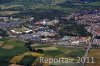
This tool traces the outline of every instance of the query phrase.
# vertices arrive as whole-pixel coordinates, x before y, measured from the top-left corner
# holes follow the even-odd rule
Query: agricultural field
[[[18,7],[22,7],[24,5],[0,5],[1,9],[5,9]]]
[[[76,55],[81,57],[82,56],[83,56],[85,51],[83,49],[69,48],[58,46],[53,46],[47,45],[43,45],[39,44],[41,45],[33,45],[32,44],[33,48],[38,49],[43,49],[44,51],[44,53],[45,55],[51,57],[49,56],[54,57],[62,57],[67,55],[65,54],[71,54],[69,55],[74,54],[76,53]],[[80,52],[81,52],[81,53],[80,54]]]
[[[1,64],[0,64],[1,66],[4,66],[4,65],[7,66],[12,63],[10,62],[12,58],[16,56],[22,54],[29,51],[27,48],[24,47],[24,43],[20,41],[17,41],[18,40],[0,39],[0,42],[2,42],[2,46],[0,46],[0,62]],[[0,43],[1,44],[1,43]]]
[[[8,63],[8,65],[12,63],[15,64],[20,64],[24,65],[34,64],[34,62],[37,62],[35,60],[40,57],[42,56],[45,57],[51,57],[49,58],[54,57],[59,57],[57,58],[62,57],[68,57],[72,55],[79,56],[83,56],[84,55],[84,51],[82,49],[70,48],[63,47],[59,46],[54,46],[39,44],[32,44],[32,48],[37,49],[43,49],[44,51],[44,53],[43,54],[37,53],[35,53],[31,51],[28,50],[30,49],[28,49],[24,46],[25,44],[26,43],[18,40],[10,39],[2,39],[1,38],[0,43],[1,41],[0,46],[1,44],[0,49],[0,63],[2,63],[2,65],[5,64],[5,61],[7,65]],[[27,61],[27,64],[26,63]]]
[[[88,5],[99,6],[100,6],[100,1],[96,2],[93,2],[88,4]]]
[[[0,15],[10,15],[21,12],[19,11],[0,11]]]
[[[100,49],[91,49],[89,52],[88,57],[94,57],[94,63],[90,63],[85,65],[86,66],[100,66]]]
[[[44,44],[40,45],[42,44],[38,45],[40,44],[36,44],[32,45],[34,47],[32,48],[39,49],[44,49],[44,54],[43,52],[44,56],[42,57],[49,58],[55,58],[53,57],[59,58],[63,58],[61,57],[67,58],[72,57],[72,54],[74,58],[77,57],[82,57],[83,56],[85,52],[84,49],[68,48],[59,46],[57,46],[43,45]],[[69,64],[56,63],[58,64],[52,63],[51,66],[57,66],[59,64],[61,66],[66,65],[75,66],[73,65],[77,66],[81,66],[83,64],[72,63],[74,64],[70,63],[72,64],[68,63]],[[50,66],[48,64],[45,66]],[[36,61],[39,62],[39,59]],[[76,59],[75,58],[75,60],[76,60]],[[44,63],[44,65],[45,65],[45,64]]]

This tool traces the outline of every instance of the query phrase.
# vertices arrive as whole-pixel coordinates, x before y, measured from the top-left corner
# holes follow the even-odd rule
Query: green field
[[[32,56],[26,56],[18,63],[23,65],[26,66],[31,66],[32,64],[37,58]]]
[[[67,57],[73,55],[77,57],[79,56],[80,57],[84,55],[85,51],[82,49],[70,48],[58,46],[53,47],[48,45],[34,45],[33,48],[37,48],[40,49],[38,48],[43,49],[48,48],[48,50],[44,50],[45,52],[44,51],[45,56],[58,57],[66,57],[67,54]],[[51,48],[50,49],[50,47],[51,47]]]
[[[85,53],[85,51],[83,50],[77,50],[79,51],[74,51],[64,56],[69,56],[77,58],[75,57],[82,57]]]
[[[21,47],[16,47],[10,50],[8,50],[0,48],[0,61],[5,61],[9,62],[11,59],[12,58],[17,55],[22,54],[24,54],[22,53],[29,51],[25,48]]]
[[[12,58],[17,55],[22,54],[28,51],[28,49],[24,47],[24,42],[18,41],[16,41],[12,40],[12,41],[7,39],[4,39],[0,40],[5,42],[4,46],[8,45],[6,46],[11,45],[14,47],[10,49],[3,48],[3,45],[0,49],[0,61],[3,62],[7,62],[5,63],[9,64],[9,62],[11,59]]]
[[[40,49],[38,48],[43,49],[44,49],[44,54],[43,52],[45,58],[46,57],[59,57],[57,58],[62,57],[69,57],[70,56],[71,58],[72,55],[76,57],[79,56],[80,56],[80,57],[84,55],[84,50],[80,49],[72,48],[63,47],[59,46],[54,46],[39,44],[35,44],[37,45],[33,44],[32,47],[36,49]],[[28,52],[29,50],[26,48],[24,46],[25,43],[21,41],[17,40],[5,40],[5,45],[3,46],[7,45],[7,46],[10,45],[14,47],[10,49],[6,49],[6,47],[5,48],[1,47],[0,50],[0,59],[1,63],[4,62],[8,62],[5,64],[9,64],[9,62],[14,56],[23,55],[23,54]],[[33,58],[35,57],[29,56],[28,57],[26,56],[18,63],[21,64],[25,64],[27,61],[29,65],[31,63],[32,64],[36,59]]]
[[[15,40],[17,41],[9,40],[5,42],[7,43],[5,44],[9,44],[13,46],[19,46],[24,47],[25,43],[21,41]]]
[[[99,6],[100,6],[100,1],[96,2],[93,2],[88,4],[88,5]]]

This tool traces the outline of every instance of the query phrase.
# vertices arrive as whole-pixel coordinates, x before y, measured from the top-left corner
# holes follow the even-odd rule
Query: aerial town
[[[43,14],[41,9],[45,9],[41,7],[45,2],[43,1],[43,4],[39,4],[42,2],[41,0],[40,0],[38,4],[40,5],[37,6],[35,3],[34,9],[32,9],[28,8],[29,4],[28,5],[26,8],[25,3],[24,4],[25,7],[21,6],[15,6],[7,8],[3,6],[2,5],[1,7],[2,3],[1,1],[0,8],[1,6],[0,11],[0,66],[100,66],[100,62],[99,64],[100,58],[100,11],[99,6],[96,7],[94,6],[91,7],[90,5],[87,7],[88,0],[84,2],[85,1],[80,2],[74,1],[76,2],[64,0],[66,2],[62,2],[63,0],[59,1],[56,2],[56,1],[50,3],[49,6],[53,7],[54,5],[54,8],[49,8],[52,9],[54,9],[54,13],[52,10],[48,12],[48,8]],[[49,61],[44,59],[44,62],[40,62],[40,58],[42,57],[47,58],[57,58],[56,61],[57,61],[58,58],[69,58],[74,60],[66,63],[61,62],[53,62],[52,60],[52,63],[46,62]],[[10,11],[10,10],[14,11],[15,10],[22,10],[21,13],[16,14],[16,13],[9,15],[4,12],[5,11]],[[65,14],[65,13],[60,12],[60,9],[67,11],[66,9],[71,7],[72,9],[72,10]],[[80,7],[85,7],[82,9],[86,8],[85,10],[77,10],[75,11],[73,10],[75,7],[82,8]],[[71,6],[68,5],[63,6],[64,3],[71,4],[72,5]],[[76,6],[74,7],[72,8],[73,4],[72,6],[73,3]],[[45,7],[45,8],[48,7],[48,3]],[[23,3],[19,1],[18,3]],[[77,4],[81,6],[78,6],[75,4]],[[39,12],[39,17],[38,14],[38,10]],[[34,16],[29,16],[29,15],[33,15]],[[94,9],[93,10],[92,7],[94,7]],[[57,10],[55,9],[59,10],[59,11],[55,11]],[[34,2],[36,3],[38,1]],[[89,8],[91,8],[91,9],[87,9]],[[4,13],[4,14],[2,13],[3,11]],[[98,2],[100,3],[99,1],[96,2]],[[81,5],[82,4],[83,4],[83,6]],[[57,6],[60,5],[59,7]],[[44,13],[47,12],[46,14]],[[64,62],[66,61],[65,59]]]

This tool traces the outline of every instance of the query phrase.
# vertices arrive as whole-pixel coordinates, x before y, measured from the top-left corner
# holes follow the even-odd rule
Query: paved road
[[[93,35],[91,39],[91,41],[90,41],[85,53],[84,57],[88,57],[89,50],[91,49],[91,46],[93,42],[95,35]],[[84,65],[85,66],[86,63],[85,62]],[[85,61],[86,62],[86,58]]]

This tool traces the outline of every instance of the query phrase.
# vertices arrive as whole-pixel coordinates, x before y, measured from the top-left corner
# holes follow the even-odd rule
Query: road
[[[90,42],[89,43],[86,50],[84,57],[88,57],[89,50],[91,49],[91,46],[93,42],[95,35],[93,35]],[[84,66],[85,66],[87,58],[86,60],[85,58],[85,61]]]

